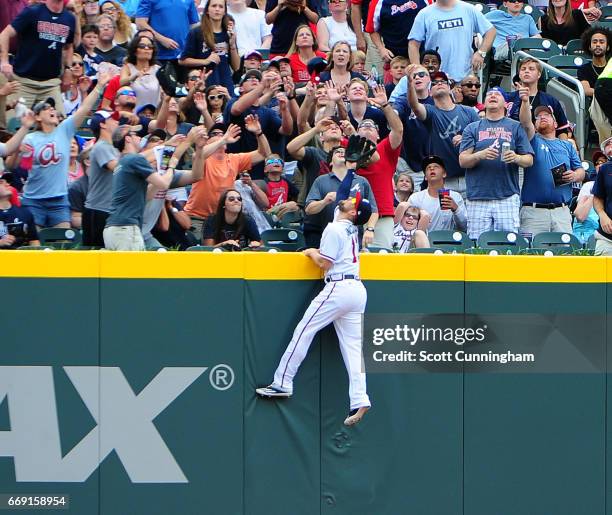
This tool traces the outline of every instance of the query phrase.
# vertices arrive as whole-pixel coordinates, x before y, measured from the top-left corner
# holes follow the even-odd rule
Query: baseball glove
[[[376,151],[376,145],[368,139],[353,134],[349,139],[345,154],[345,158],[346,162],[352,162],[356,163],[356,168],[360,168],[366,166],[369,160]]]

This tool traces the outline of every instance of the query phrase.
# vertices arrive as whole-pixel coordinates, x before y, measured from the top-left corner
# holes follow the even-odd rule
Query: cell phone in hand
[[[26,237],[25,230],[25,226],[23,222],[17,222],[15,223],[10,223],[6,224],[7,230],[9,235],[13,236],[18,239]]]
[[[567,164],[563,163],[550,169],[554,181],[555,187],[557,187],[566,184],[566,182],[563,178],[563,174],[568,170],[566,165]]]

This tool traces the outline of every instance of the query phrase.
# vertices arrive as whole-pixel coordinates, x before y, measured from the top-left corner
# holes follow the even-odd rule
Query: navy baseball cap
[[[357,192],[356,196],[349,199],[354,202],[357,212],[354,222],[355,225],[363,225],[367,223],[371,216],[372,212],[372,207],[369,201],[362,197],[360,192]]]
[[[501,87],[498,86],[491,88],[487,91],[486,96],[493,93],[498,93],[505,99],[503,100],[507,100],[507,94],[505,90]]]
[[[88,123],[89,126],[94,133],[99,132],[101,124],[105,122],[108,118],[118,121],[120,120],[120,115],[118,111],[113,112],[101,110],[95,112],[93,116],[90,119]]]
[[[429,155],[422,160],[422,170],[424,171],[429,164],[435,163],[439,164],[442,168],[446,169],[445,166],[444,162],[441,157],[440,157],[436,155]]]

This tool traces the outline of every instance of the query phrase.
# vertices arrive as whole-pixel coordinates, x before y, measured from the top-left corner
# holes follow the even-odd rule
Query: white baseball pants
[[[367,293],[361,281],[349,279],[327,283],[321,292],[311,303],[295,330],[291,341],[281,359],[274,376],[273,386],[287,392],[293,392],[293,379],[306,355],[316,333],[332,321],[339,340],[340,348],[349,379],[350,410],[371,405],[366,389],[366,377],[362,362],[362,319],[367,299]]]

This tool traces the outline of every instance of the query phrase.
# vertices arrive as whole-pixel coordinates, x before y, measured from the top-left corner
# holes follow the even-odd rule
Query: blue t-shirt
[[[96,53],[94,56],[89,55],[84,48],[82,44],[76,49],[77,53],[82,56],[84,65],[84,72],[86,76],[95,77],[97,74],[100,63],[104,62],[104,58],[100,55]]]
[[[593,195],[603,200],[605,213],[610,217],[612,217],[612,162],[607,162],[601,166],[596,176],[592,190]],[[602,228],[600,222],[598,232],[610,239],[612,239],[612,235],[605,232]]]
[[[535,24],[534,19],[530,15],[521,13],[516,16],[513,16],[507,12],[500,10],[492,10],[485,15],[485,18],[495,26],[496,30],[496,36],[493,45],[496,48],[506,43],[506,36],[511,35],[515,35],[519,38],[531,37],[540,33]]]
[[[559,128],[565,127],[569,124],[564,110],[560,102],[554,97],[544,92],[538,92],[534,97],[530,97],[531,108],[532,112],[532,121],[535,121],[535,108],[541,105],[546,105],[552,107],[554,114],[556,120]],[[508,95],[507,101],[508,117],[519,121],[519,117],[521,102],[518,91],[515,91]]]
[[[494,26],[472,5],[460,0],[450,9],[443,9],[434,3],[419,12],[416,17],[408,39],[421,42],[421,49],[437,49],[441,57],[441,70],[454,80],[459,81],[471,72],[471,60],[474,52],[472,47],[474,35],[478,33],[483,35]]]
[[[68,189],[68,183],[69,161],[71,141],[76,131],[73,118],[69,117],[65,120],[53,131],[49,133],[38,131],[27,134],[23,141],[27,148],[26,153],[33,153],[33,164],[24,188],[24,197],[30,199],[41,199],[58,197],[67,195]]]
[[[405,97],[396,99],[394,106],[404,126],[403,139],[403,148],[402,155],[405,159],[412,170],[417,172],[422,171],[422,160],[432,153],[431,148],[430,134],[424,122],[420,121],[412,111]],[[433,105],[433,100],[429,95],[426,99],[418,99],[421,104]]]
[[[434,105],[426,104],[427,117],[424,123],[429,130],[432,153],[442,158],[445,164],[446,171],[449,178],[453,177],[462,176],[466,173],[459,165],[459,145],[455,146],[452,141],[457,134],[462,134],[466,126],[470,123],[479,120],[478,115],[473,108],[461,105],[456,105],[453,109],[446,111],[438,108]]]
[[[206,86],[219,85],[224,86],[231,92],[234,88],[234,84],[232,78],[232,71],[229,60],[229,37],[226,32],[214,33],[215,43],[215,49],[209,49],[202,36],[201,26],[197,26],[189,31],[184,49],[181,55],[181,59],[187,58],[204,59],[208,58],[214,50],[220,58],[219,64],[215,65],[211,74],[206,81]]]
[[[472,148],[476,152],[492,146],[497,149],[500,155],[496,160],[482,160],[474,167],[465,170],[467,199],[472,200],[494,200],[503,199],[520,193],[519,185],[518,166],[514,164],[508,164],[501,161],[502,143],[510,142],[510,149],[519,154],[533,154],[533,150],[521,125],[514,120],[505,117],[499,120],[493,121],[482,119],[468,125],[463,132],[460,152]]]
[[[18,49],[14,62],[14,71],[17,75],[38,81],[44,81],[60,77],[62,68],[62,52],[65,45],[73,42],[75,27],[75,17],[65,10],[60,13],[53,13],[43,4],[39,4],[25,9],[10,23],[18,35],[19,44]]]
[[[135,18],[147,18],[149,24],[154,30],[178,43],[179,49],[168,49],[159,44],[157,57],[161,60],[169,60],[178,58],[184,47],[186,39],[192,25],[199,23],[199,17],[193,0],[140,0]]]
[[[142,228],[143,215],[146,201],[147,179],[154,171],[146,159],[141,154],[128,154],[121,157],[113,173],[111,210],[105,226],[137,225]]]
[[[572,197],[572,187],[570,183],[555,187],[551,169],[562,164],[566,164],[567,170],[574,170],[582,167],[582,163],[574,147],[568,141],[557,139],[545,139],[537,133],[531,141],[534,152],[534,165],[525,169],[523,187],[521,196],[522,202],[537,203],[569,203]]]

